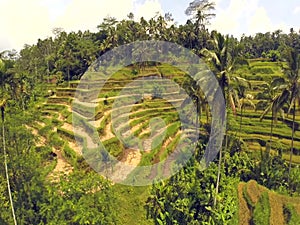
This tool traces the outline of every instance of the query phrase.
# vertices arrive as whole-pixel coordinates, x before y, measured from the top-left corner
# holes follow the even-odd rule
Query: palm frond
[[[260,117],[260,123],[262,121],[267,113],[269,113],[272,108],[272,103],[269,105],[268,106],[264,111]]]

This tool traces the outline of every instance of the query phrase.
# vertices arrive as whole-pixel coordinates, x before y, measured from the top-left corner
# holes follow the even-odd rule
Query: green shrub
[[[61,121],[57,119],[52,119],[52,124],[57,127],[58,126],[62,125],[62,121]]]
[[[268,105],[268,102],[264,100],[262,100],[258,102],[255,107],[256,107],[255,110],[260,110],[264,111]]]
[[[253,224],[256,225],[265,225],[269,224],[270,213],[270,209],[268,192],[263,192],[258,202],[255,206],[253,213]]]
[[[51,156],[52,150],[53,149],[49,146],[41,146],[39,147],[35,147],[37,153],[40,153],[42,158],[48,160],[50,160],[54,158]]]
[[[297,213],[294,206],[291,204],[285,204],[283,207],[283,211],[284,215],[285,223],[289,225],[298,225],[300,220],[300,215],[298,214]]]
[[[265,100],[269,99],[269,95],[266,93],[258,93],[255,97],[255,99],[260,100]]]
[[[62,146],[64,143],[64,141],[59,137],[57,133],[52,133],[50,136],[50,144],[56,148],[58,148],[62,147]]]
[[[75,166],[77,162],[77,156],[73,149],[71,148],[66,144],[65,143],[63,150],[63,155],[71,164],[71,165]]]
[[[123,144],[120,141],[117,137],[113,137],[115,138],[112,138],[108,140],[103,143],[106,149],[109,153],[115,157],[117,157],[123,152],[124,148]]]
[[[251,80],[259,81],[263,81],[265,79],[263,77],[259,75],[247,74],[243,76],[244,78],[250,81]]]
[[[253,67],[255,68],[251,68],[252,75],[253,74],[274,74],[274,72],[272,68],[268,67]]]
[[[60,127],[57,128],[57,133],[64,138],[66,138],[66,139],[71,141],[75,140],[75,137],[74,132],[70,131],[67,130]]]
[[[52,131],[52,126],[51,125],[47,125],[43,127],[39,130],[39,133],[43,136],[48,139]]]

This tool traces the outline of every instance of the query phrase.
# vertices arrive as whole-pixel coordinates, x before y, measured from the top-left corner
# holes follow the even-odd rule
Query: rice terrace
[[[209,21],[215,17],[216,2],[205,0],[196,0],[187,3],[185,13],[189,19],[183,24],[175,23],[170,12],[164,16],[157,14],[150,19],[138,18],[132,13],[122,20],[107,16],[97,27],[97,31],[82,30],[67,32],[60,28],[54,28],[52,37],[40,38],[33,45],[26,45],[19,51],[7,50],[0,52],[1,99],[0,190],[0,225],[21,224],[39,225],[46,224],[71,225],[104,224],[157,225],[168,224],[299,225],[300,219],[300,33],[292,28],[287,33],[280,30],[262,32],[237,38],[210,29]],[[142,41],[154,43],[174,43],[189,52],[203,63],[198,67],[191,63],[173,47],[158,47],[151,51],[144,46],[137,48],[125,48],[127,57],[109,52]],[[205,161],[210,140],[215,140],[212,150],[216,153],[212,161]],[[222,105],[216,98],[218,92],[224,101],[225,119],[222,114],[215,115]],[[216,123],[224,121],[224,133],[214,134]],[[151,54],[164,57],[167,62],[147,60]],[[102,57],[110,55],[109,66],[104,68]],[[206,76],[212,76],[217,85],[211,85]],[[211,139],[216,135],[221,135],[223,140]],[[178,59],[182,61],[182,68],[176,65]],[[220,149],[214,149],[220,143]]]

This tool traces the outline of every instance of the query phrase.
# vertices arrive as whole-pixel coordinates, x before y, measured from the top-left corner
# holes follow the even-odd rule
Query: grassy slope
[[[271,112],[265,116],[264,120],[260,122],[259,118],[263,111],[261,110],[255,111],[252,109],[246,109],[243,113],[242,131],[240,135],[246,142],[248,146],[248,150],[252,151],[265,150],[266,144],[270,138]],[[256,60],[249,60],[249,66],[243,65],[236,71],[236,75],[247,78],[250,82],[252,86],[252,90],[246,92],[255,96],[253,101],[255,105],[260,100],[254,99],[258,94],[264,90],[264,85],[276,77],[283,77],[282,67],[281,63],[275,62],[264,62]],[[284,119],[287,121],[277,121],[274,126],[273,132],[272,149],[274,154],[277,154],[280,149],[283,153],[282,157],[289,161],[289,154],[291,143],[291,127],[287,124],[291,122],[291,115],[287,118]],[[294,146],[300,154],[300,138],[299,140],[300,126],[296,132]],[[236,123],[231,127],[235,133],[239,131],[239,115],[236,119]],[[293,155],[293,163],[300,164],[300,155]],[[299,110],[296,114],[296,122],[300,120],[300,113]]]
[[[148,196],[150,187],[131,187],[120,185],[114,185],[113,188],[117,198],[117,203],[115,207],[118,217],[118,224],[152,224],[152,220],[147,220],[144,206]],[[261,87],[265,81],[269,81],[272,77],[283,76],[277,63],[261,62],[251,62],[250,67],[248,68],[241,68],[238,72],[239,75],[252,79],[252,84],[257,87],[256,91],[252,91],[251,94],[255,95],[262,89]],[[243,120],[241,137],[253,137],[267,141],[269,138],[269,130],[270,120],[267,118],[260,124],[257,118],[253,119],[246,115],[254,114],[257,117],[262,112],[249,111],[244,112],[245,117]],[[130,70],[121,72],[119,71],[111,80],[111,82],[106,83],[105,88],[100,94],[99,97],[109,97],[117,95],[118,90],[113,89],[113,87],[123,86],[130,82],[131,77],[130,74]],[[278,122],[278,123],[274,130],[274,133],[285,135],[286,138],[279,139],[274,136],[274,146],[281,144],[285,149],[288,148],[290,141],[289,137],[291,130],[287,125]],[[56,99],[52,102],[49,102],[44,108],[45,111],[63,111],[64,118],[70,118],[70,115],[64,107],[60,105],[55,105],[55,103],[59,103],[63,104],[70,103],[68,100],[68,96],[63,97],[64,88],[60,89],[62,97],[61,99]],[[144,71],[144,75],[156,73],[163,73],[165,77],[168,77],[175,74],[174,78],[178,82],[184,73],[178,71],[174,72],[170,66],[163,65],[156,68],[148,68]],[[263,147],[257,141],[247,141],[249,150],[259,150]],[[242,211],[246,221],[250,210],[241,204],[240,207],[240,214]],[[239,191],[239,195],[241,195],[241,190],[245,190],[243,186],[248,186],[245,184],[241,184],[238,189]],[[293,212],[299,210],[300,206],[297,206],[294,210],[292,205],[286,207],[291,207],[290,211]],[[300,163],[300,156],[294,156],[294,162]],[[269,194],[268,196],[270,200],[274,199],[274,194]],[[271,74],[260,74],[261,71],[264,72],[272,71]],[[296,147],[300,147],[300,141],[295,141]],[[291,221],[296,221],[297,216],[291,217]],[[233,129],[238,130],[238,125],[233,125]],[[288,155],[284,153],[283,157],[288,159]],[[76,82],[70,86],[76,87]],[[54,112],[49,116],[55,116]],[[275,211],[270,210],[270,214]],[[58,123],[57,126],[62,125]],[[275,193],[275,200],[277,196]],[[73,89],[72,87],[67,90]],[[119,82],[123,80],[125,82]],[[73,120],[67,120],[70,122]]]
[[[257,184],[255,181],[252,180],[247,183],[240,183],[238,187],[239,205],[239,225],[261,224],[282,225],[297,224],[295,222],[300,220],[300,198],[293,197],[289,197],[275,193],[262,186]]]
[[[153,224],[153,220],[147,219],[146,211],[144,207],[149,194],[150,187],[134,187],[115,184],[112,189],[116,198],[116,204],[113,206],[117,216],[117,224],[123,225],[124,224],[140,225]],[[72,114],[66,110],[65,104],[71,105],[71,101],[77,86],[79,82],[75,81],[70,83],[70,87],[66,87],[58,88],[56,94],[57,97],[51,97],[42,108],[45,113],[45,115],[51,118],[48,124],[52,128],[56,125],[60,133],[62,139],[67,140],[66,135],[72,135],[72,132],[63,130],[60,126],[65,122],[72,124]],[[99,94],[99,97],[109,97],[116,96],[120,90],[118,87],[122,87],[131,82],[132,77],[130,70],[126,69],[123,71],[119,71],[115,74],[112,77],[104,86],[102,90]],[[154,68],[147,68],[142,71],[143,76],[157,74],[160,75],[158,69]],[[65,121],[59,121],[57,114],[57,111],[61,113],[65,119]],[[73,164],[77,162],[75,158],[75,162],[69,158],[66,159]],[[146,114],[146,116],[151,118],[153,111]],[[152,107],[155,108],[160,104],[154,102]],[[166,102],[161,102],[162,106],[166,107]],[[105,110],[108,110],[112,107],[106,106]],[[53,123],[54,119],[58,121],[55,125]],[[114,101],[109,101],[110,106]],[[146,113],[140,113],[140,117]],[[143,106],[142,108],[146,109],[147,107]],[[104,123],[109,121],[104,120]],[[135,110],[131,111],[135,113]]]
[[[138,187],[126,186],[117,184],[112,187],[116,196],[116,201],[115,210],[117,214],[118,219],[117,224],[120,225],[130,224],[131,225],[146,225],[153,224],[153,220],[147,219],[146,211],[144,207],[146,201],[149,195],[150,187]]]

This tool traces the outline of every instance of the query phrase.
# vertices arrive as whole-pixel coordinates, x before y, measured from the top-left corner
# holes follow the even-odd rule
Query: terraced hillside
[[[149,165],[165,159],[168,154],[173,151],[182,136],[176,108],[182,101],[179,94],[173,93],[165,80],[161,78],[163,73],[165,78],[170,78],[182,85],[182,72],[173,70],[165,64],[157,67],[151,67],[144,69],[140,75],[132,75],[132,68],[127,68],[115,74],[108,81],[104,82],[105,77],[97,77],[97,82],[82,81],[78,90],[79,81],[71,82],[68,87],[60,87],[56,88],[55,94],[48,98],[42,109],[45,120],[43,120],[45,127],[39,127],[44,136],[68,141],[58,145],[62,153],[73,165],[78,161],[82,161],[82,151],[85,146],[78,146],[78,142],[85,142],[89,148],[97,147],[97,141],[98,137],[111,154],[119,160],[135,166],[140,165]],[[254,61],[248,66],[243,66],[238,70],[237,74],[250,80],[252,87],[247,93],[253,97],[252,101],[257,107],[246,106],[241,115],[239,111],[237,116],[233,116],[234,122],[231,126],[232,133],[238,133],[246,144],[246,149],[251,152],[264,151],[269,147],[271,119],[271,113],[267,114],[262,121],[260,117],[264,109],[261,105],[268,105],[268,100],[262,96],[270,80],[275,77],[284,76],[278,63]],[[281,154],[284,159],[288,160],[291,140],[291,117],[279,118],[273,129],[271,154]],[[300,163],[300,140],[298,136],[300,116],[299,110],[296,114],[296,132],[294,146],[293,163]],[[127,105],[128,110],[123,107],[119,108],[113,103],[117,101],[122,104],[135,94],[134,92],[141,87],[148,93],[132,104]],[[148,81],[155,81],[156,85],[141,86],[144,81],[137,79],[141,77],[148,77]],[[87,130],[97,130],[93,141],[90,135],[86,136]],[[168,91],[172,97],[171,101],[163,100],[166,96],[159,96]],[[74,135],[73,127],[74,123],[80,127]],[[124,143],[129,143],[132,139],[141,143],[132,143],[128,146],[124,146]],[[119,94],[127,84],[127,92]],[[134,80],[136,80],[135,86],[128,86]],[[206,116],[202,116],[202,123],[206,122]],[[114,127],[112,123],[112,113],[114,117]],[[85,101],[92,96],[96,98]],[[77,92],[77,98],[74,102],[74,97]],[[159,116],[163,121],[154,118]],[[98,88],[103,85],[101,92]],[[57,131],[57,135],[50,131]],[[87,121],[84,125],[82,120]]]
[[[76,90],[80,82],[76,81],[56,87],[52,86],[48,87],[50,95],[39,108],[42,115],[38,121],[28,127],[36,137],[36,144],[47,150],[51,157],[48,177],[52,182],[57,182],[61,174],[68,174],[75,170],[85,169],[90,167],[83,156],[83,151],[99,147],[96,141],[100,140],[108,151],[121,162],[128,166],[125,171],[115,166],[117,173],[109,175],[116,180],[123,180],[139,165],[150,165],[166,158],[176,147],[183,136],[178,119],[178,114],[176,110],[182,100],[180,95],[176,96],[171,92],[173,100],[167,101],[160,97],[161,90],[157,90],[156,86],[148,85],[148,92],[140,101],[127,107],[131,110],[126,114],[120,113],[119,108],[113,105],[116,100],[128,99],[129,94],[119,95],[121,89],[133,80],[142,77],[148,77],[148,81],[154,79],[156,83],[161,82],[160,87],[168,89],[168,84],[163,84],[164,82],[160,75],[162,71],[171,78],[171,74],[166,73],[167,68],[159,67],[146,68],[139,76],[133,75],[131,69],[126,69],[116,74],[106,83],[97,97],[88,103],[80,101],[80,95],[76,100],[75,96],[76,92],[87,98],[93,89],[99,86],[93,82],[82,82],[80,91]],[[150,224],[145,215],[144,205],[149,194],[147,188],[132,188],[116,184],[113,187],[118,196],[118,207],[120,224]],[[140,143],[136,145],[124,146],[131,138],[130,134],[135,136]],[[124,210],[122,205],[132,202],[137,207]],[[124,143],[116,136],[116,132],[124,134]],[[177,70],[172,78],[182,77],[183,73]],[[95,140],[88,130],[96,130],[97,136]],[[151,179],[158,171],[151,171],[148,175]],[[113,129],[111,115],[115,112],[114,125]],[[123,124],[124,118],[128,116],[128,124]],[[140,219],[134,218],[137,212],[141,215]],[[78,127],[74,133],[74,125]]]
[[[92,82],[82,80],[78,89],[79,81],[71,82],[68,87],[58,87],[55,92],[42,107],[45,123],[40,132],[49,137],[50,130],[58,132],[50,134],[52,138],[68,140],[59,146],[63,155],[74,164],[83,160],[82,155],[84,142],[88,148],[97,148],[97,141],[101,141],[109,152],[120,161],[133,165],[149,165],[165,159],[167,155],[173,151],[182,136],[177,109],[183,100],[179,93],[172,93],[172,85],[161,78],[163,73],[165,78],[170,78],[182,85],[182,71],[175,71],[164,65],[144,69],[140,75],[132,75],[132,68],[126,68],[115,74],[105,83],[105,77],[96,76],[98,80]],[[265,90],[267,83],[274,77],[283,76],[279,63],[259,62],[254,61],[238,70],[236,74],[250,79],[252,89],[247,93],[253,96],[252,101],[257,107],[246,106],[242,113],[238,112],[237,116],[232,116],[234,121],[231,127],[232,133],[237,133],[244,140],[247,150],[254,152],[266,150],[269,146],[271,120],[272,116],[269,112],[261,122],[260,117],[264,108],[259,107],[264,101],[266,105],[268,100],[260,97]],[[291,140],[291,117],[286,118],[278,118],[273,130],[271,153],[276,154],[280,153],[284,159],[288,160]],[[300,138],[298,138],[300,115],[297,111],[296,118],[296,125],[295,146],[293,158],[293,163],[300,163]],[[147,94],[143,94],[143,99],[139,99],[123,108],[127,101],[132,101],[131,97],[138,96],[137,90],[142,87]],[[143,86],[144,81],[138,78],[148,76],[148,86]],[[162,96],[162,92],[167,93],[173,98],[167,102],[167,95]],[[206,124],[206,116],[202,116],[202,123]],[[134,85],[128,86],[133,80],[137,80]],[[79,126],[74,133],[74,125]],[[113,104],[121,104],[120,108]],[[98,88],[103,85],[101,92]],[[149,85],[153,81],[156,85]],[[129,143],[134,141],[140,143]],[[126,91],[122,90],[126,86]],[[112,125],[112,115],[114,120]],[[98,133],[93,133],[94,129]],[[81,146],[77,146],[80,141]],[[158,116],[163,120],[157,119]],[[74,101],[76,92],[77,96]]]
[[[162,78],[172,79],[182,86],[184,78],[184,73],[171,68],[165,65],[145,68],[140,74],[133,74],[130,66],[118,72],[105,82],[105,77],[97,76],[97,80],[89,81],[73,81],[58,87],[52,87],[53,93],[40,108],[43,115],[40,120],[28,127],[37,137],[36,144],[48,149],[52,156],[51,167],[48,178],[56,182],[60,173],[70,174],[74,170],[95,166],[115,181],[129,180],[133,182],[137,175],[135,171],[136,167],[155,164],[166,159],[168,155],[175,152],[178,145],[189,136],[189,132],[184,133],[179,120],[178,112],[176,108],[180,106],[183,99],[179,92]],[[245,150],[251,152],[255,157],[260,158],[261,152],[269,149],[270,127],[272,117],[270,113],[260,122],[260,116],[264,109],[259,107],[262,101],[267,103],[268,100],[260,96],[271,78],[283,76],[280,67],[277,63],[250,62],[250,67],[245,66],[238,70],[239,75],[249,78],[253,88],[247,93],[253,96],[251,100],[257,107],[246,106],[242,112],[238,112],[236,116],[230,114],[230,133],[242,138],[245,144]],[[238,188],[240,200],[240,224],[251,224],[251,220],[258,218],[257,211],[269,205],[269,213],[268,220],[274,224],[276,215],[283,224],[291,224],[298,219],[298,206],[291,200],[287,200],[265,189],[251,182],[247,184],[240,184]],[[118,194],[120,203],[119,216],[121,224],[150,224],[145,215],[144,204],[149,195],[148,188],[139,187],[132,189],[117,184],[113,186]],[[287,118],[279,118],[273,130],[271,154],[281,154],[284,159],[289,160],[289,155],[291,139],[291,116]],[[300,115],[298,110],[296,117],[296,124],[295,147],[292,160],[294,164],[300,164],[300,147],[299,128]],[[100,166],[88,160],[95,159],[102,163],[106,156],[98,146],[99,140],[110,154],[119,161],[110,166],[103,162]],[[151,179],[159,174],[166,175],[170,171],[163,167],[158,167],[143,175]],[[249,200],[247,196],[248,187],[258,193],[255,200]],[[135,204],[136,208],[130,207],[130,211],[122,209],[121,205],[129,202]],[[200,123],[205,124],[210,118],[203,112]],[[140,220],[135,219],[136,210],[142,215]],[[202,133],[208,131],[203,127],[199,128]],[[146,78],[150,81],[151,85],[140,78]],[[141,98],[140,88],[145,91]],[[124,169],[120,163],[127,165]],[[280,214],[274,214],[278,209]],[[270,69],[261,69],[265,66]],[[132,197],[133,192],[136,196]],[[259,201],[263,201],[263,205]],[[265,201],[269,201],[268,205]]]
[[[241,66],[236,72],[236,74],[249,80],[252,89],[246,91],[246,97],[245,106],[242,112],[238,112],[234,122],[232,126],[233,133],[238,133],[241,131],[240,136],[245,141],[247,149],[253,152],[269,150],[272,154],[281,155],[285,160],[289,160],[289,156],[291,148],[292,120],[292,112],[288,113],[288,107],[287,103],[283,108],[284,112],[284,118],[282,113],[278,113],[277,118],[274,122],[273,134],[271,146],[270,145],[270,138],[272,119],[272,114],[271,109],[262,120],[261,116],[271,101],[272,96],[270,96],[271,89],[270,86],[272,79],[284,77],[283,68],[286,64],[277,62],[264,62],[256,60],[250,60],[248,65]],[[300,113],[299,109],[300,107],[298,104],[295,119],[295,134],[292,162],[300,165]],[[252,101],[252,105],[248,103]]]
[[[283,225],[287,225],[285,224],[294,225],[299,224],[300,216],[300,198],[294,197],[287,197],[273,192],[251,180],[247,183],[240,183],[238,187],[239,205],[239,225],[258,224]]]

